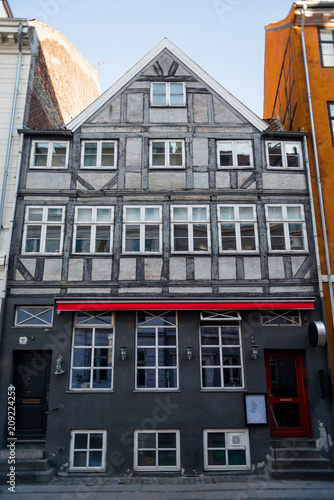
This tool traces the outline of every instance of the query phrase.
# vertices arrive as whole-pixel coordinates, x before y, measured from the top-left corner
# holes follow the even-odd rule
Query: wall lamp
[[[127,347],[121,347],[121,360],[124,361],[126,360],[128,356],[127,355]]]
[[[256,360],[257,358],[258,360],[258,349],[259,345],[255,344],[254,337],[252,336],[251,340],[252,344],[251,346],[252,352],[251,357]]]
[[[193,348],[192,346],[188,346],[187,348],[186,346],[186,354],[187,358],[189,361],[192,360],[193,356]]]

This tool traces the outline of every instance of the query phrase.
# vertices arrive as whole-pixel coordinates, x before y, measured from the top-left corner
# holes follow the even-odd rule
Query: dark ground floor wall
[[[8,388],[12,383],[16,390],[17,429],[19,440],[34,441],[45,440],[45,448],[52,465],[62,472],[101,472],[110,475],[130,474],[134,471],[163,472],[181,472],[187,475],[197,475],[207,471],[254,470],[265,462],[273,432],[279,435],[302,435],[319,439],[319,446],[327,450],[327,435],[319,431],[319,424],[328,431],[330,443],[333,435],[333,422],[329,389],[323,383],[323,374],[328,374],[326,346],[311,347],[307,335],[309,322],[322,318],[317,304],[314,311],[301,311],[299,326],[285,325],[265,326],[259,311],[241,312],[241,321],[204,322],[197,311],[179,311],[177,315],[177,340],[174,354],[168,360],[163,376],[175,369],[175,387],[160,387],[159,374],[151,377],[157,385],[154,389],[145,386],[154,370],[149,359],[152,347],[141,347],[136,334],[136,311],[116,312],[113,317],[112,352],[112,378],[109,389],[88,387],[90,382],[78,383],[73,353],[75,348],[86,350],[82,358],[101,359],[111,355],[106,346],[80,344],[82,330],[77,345],[74,341],[75,313],[67,312],[53,316],[51,324],[33,326],[17,315],[17,307],[53,307],[53,301],[46,299],[17,299],[7,300],[1,348],[1,370],[0,421],[2,436],[2,447],[6,447],[7,431]],[[240,325],[240,340],[215,346],[213,340],[208,341],[219,324]],[[294,375],[285,373],[293,360],[305,398],[295,394]],[[235,376],[235,387],[224,371],[240,362],[242,375]],[[221,388],[214,382],[218,369],[222,370]],[[92,325],[88,323],[85,327],[86,343]],[[296,400],[300,405],[300,423],[296,415]],[[201,323],[207,329],[204,338],[200,335]],[[137,373],[145,368],[145,383]],[[139,350],[145,351],[146,362],[140,359]],[[96,339],[104,326],[93,331]],[[254,358],[253,345],[257,345],[258,357]],[[126,359],[122,359],[121,350],[126,346]],[[107,360],[95,369],[106,369]],[[156,368],[158,374],[160,359],[157,353]],[[188,359],[187,350],[191,346],[192,359]],[[248,396],[259,396],[255,399],[245,401]],[[218,368],[217,348],[221,354]],[[260,405],[265,402],[264,413]]]

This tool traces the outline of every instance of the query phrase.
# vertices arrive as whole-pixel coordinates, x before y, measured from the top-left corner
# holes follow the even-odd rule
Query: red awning
[[[185,301],[177,300],[172,301],[168,300],[154,300],[150,301],[140,300],[90,300],[56,299],[57,311],[71,311],[116,310],[179,310],[256,310],[284,310],[289,309],[306,310],[310,310],[314,309],[314,299],[299,299],[272,300],[240,300],[230,301],[219,300],[221,301],[189,300]]]

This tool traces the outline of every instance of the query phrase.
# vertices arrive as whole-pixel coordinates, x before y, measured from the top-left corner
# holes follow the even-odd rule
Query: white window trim
[[[180,170],[185,168],[185,143],[184,139],[152,139],[150,141],[149,164],[150,169],[164,169],[168,168],[168,170],[172,170],[176,169]],[[182,165],[170,165],[169,148],[169,144],[172,142],[181,142],[182,146]],[[153,143],[157,142],[161,142],[165,143],[165,165],[153,165]]]
[[[208,205],[171,205],[171,253],[176,254],[187,254],[206,255],[211,252],[210,227],[210,214]],[[202,251],[193,249],[194,245],[193,236],[193,224],[205,224],[207,227],[207,240],[208,250]],[[174,225],[179,225],[177,224],[188,225],[188,250],[184,250],[180,251],[174,250]],[[206,221],[201,221],[199,220],[193,221],[191,216],[192,212],[192,208],[206,208],[207,217]],[[182,221],[173,219],[173,208],[187,208],[188,214],[187,220]]]
[[[69,471],[76,472],[84,471],[87,472],[104,472],[106,469],[106,454],[107,434],[107,430],[103,430],[99,429],[95,430],[88,429],[81,430],[77,429],[75,430],[71,430],[70,443],[69,469]],[[94,433],[102,434],[102,462],[101,466],[97,467],[88,467],[90,466],[82,467],[74,467],[74,450],[75,435],[78,434],[96,434]],[[85,451],[89,451],[87,447]]]
[[[156,81],[158,82],[152,82],[150,88],[150,105],[153,107],[177,107],[177,108],[186,106],[186,100],[185,83],[181,82],[162,82]],[[170,104],[170,83],[177,84],[182,84],[183,86],[183,103],[179,105],[174,104]],[[166,104],[153,104],[153,85],[156,84],[163,84],[161,83],[165,84],[166,88]]]
[[[273,139],[266,141],[266,158],[267,166],[268,170],[281,170],[296,171],[300,171],[304,169],[303,162],[301,143],[297,141],[281,141]],[[283,166],[270,166],[269,151],[269,143],[281,143],[281,148],[282,160]],[[299,155],[300,165],[299,167],[288,167],[287,160],[286,145],[293,145],[297,146],[298,151]]]
[[[51,205],[45,206],[39,206],[31,205],[27,206],[26,205],[24,226],[22,244],[22,254],[29,255],[62,255],[63,251],[64,230],[65,208],[64,206],[55,206]],[[28,226],[41,226],[41,243],[39,252],[25,252],[25,246]],[[46,234],[46,230],[47,226],[61,226],[59,252],[45,252]],[[48,209],[62,209],[62,220],[54,222],[47,221],[47,217]],[[42,221],[28,221],[28,217],[29,209],[35,209],[43,209]]]
[[[139,255],[143,254],[148,255],[161,255],[162,251],[162,206],[156,205],[125,205],[123,208],[123,220],[122,243],[122,253],[126,255]],[[159,251],[145,251],[145,225],[159,225]],[[126,251],[126,227],[127,225],[131,226],[136,225],[140,225],[140,251],[136,252],[132,251]],[[140,208],[140,221],[136,221],[126,222],[126,208]],[[159,208],[159,222],[155,221],[145,221],[145,208]]]
[[[248,429],[203,429],[203,438],[204,470],[210,471],[227,470],[250,470],[251,466],[250,455],[249,434]],[[227,444],[225,448],[226,452],[231,449],[244,449],[246,452],[246,465],[224,465],[209,465],[208,460],[208,448],[207,444],[208,440],[208,433],[225,433],[225,439],[229,441],[229,436],[235,434],[244,434],[244,446],[233,446],[233,444]]]
[[[167,429],[169,430],[161,429],[152,430],[140,429],[135,429],[134,432],[134,470],[143,471],[157,471],[155,472],[164,471],[166,472],[171,471],[178,471],[181,469],[180,450],[180,429]],[[156,458],[158,449],[157,444],[157,433],[165,433],[176,434],[176,466],[161,466],[157,465],[153,466],[138,466],[138,435],[141,433],[151,433],[156,435],[156,449],[155,447],[156,454]]]
[[[327,45],[332,45],[334,48],[333,30],[334,29],[321,27],[318,31],[319,45],[320,56],[321,62],[321,66],[324,68],[329,68],[334,67],[334,63],[330,64],[325,64],[325,59],[328,54],[324,54],[323,47]],[[332,37],[332,41],[326,40],[322,40],[321,37],[321,33],[322,31],[326,31],[331,32]]]
[[[179,390],[179,356],[178,329],[179,331],[178,322],[178,315],[177,311],[175,312],[176,322],[175,326],[176,332],[176,346],[165,346],[168,347],[172,347],[176,349],[176,366],[171,368],[176,369],[177,375],[177,380],[176,387],[169,388],[163,387],[158,387],[158,371],[163,367],[159,366],[157,353],[160,346],[158,345],[156,337],[156,342],[154,345],[146,346],[138,346],[138,336],[137,332],[138,324],[138,315],[136,315],[136,350],[135,373],[135,390],[139,392],[160,392],[164,391],[171,392]],[[156,362],[155,366],[148,366],[147,368],[155,372],[155,388],[147,388],[137,387],[137,371],[142,368],[144,369],[147,367],[138,367],[138,348],[150,348],[155,349],[156,358]],[[161,315],[169,311],[160,311],[160,315]],[[153,315],[155,311],[149,311],[149,313]],[[175,327],[170,325],[171,329]],[[165,369],[169,367],[164,367]]]
[[[219,252],[222,254],[252,254],[259,253],[258,229],[256,207],[255,205],[221,205],[221,204],[217,206],[218,216],[219,245]],[[221,225],[230,223],[235,225],[236,241],[237,250],[223,250],[222,245]],[[241,236],[240,225],[244,223],[250,223],[254,224],[255,244],[255,250],[243,250],[241,247]],[[237,212],[238,216],[237,218],[229,220],[220,219],[220,207],[233,207],[235,212]],[[239,216],[239,207],[251,207],[253,211],[253,219],[241,219]]]
[[[76,206],[75,209],[74,229],[73,242],[73,246],[72,253],[78,255],[86,255],[90,254],[101,255],[108,255],[112,254],[113,250],[113,239],[114,217],[114,206]],[[96,232],[96,228],[100,226],[110,226],[110,248],[108,252],[95,252]],[[90,252],[76,252],[76,244],[77,228],[81,226],[91,226],[90,247]],[[92,209],[92,222],[78,222],[77,220],[78,208]],[[111,222],[96,222],[97,213],[97,209],[111,209]]]
[[[272,327],[270,326],[279,327],[280,327],[302,326],[301,315],[300,310],[288,310],[280,311],[282,310],[274,311],[268,310],[270,311],[261,311],[261,326],[266,327]],[[263,317],[266,316],[272,316],[274,320],[279,317],[284,318],[289,315],[288,313],[292,311],[294,311],[298,317],[298,322],[293,322],[291,321],[287,323],[276,323],[273,321],[265,322],[263,321]]]
[[[202,347],[209,347],[211,346],[202,345],[201,338],[201,328],[204,326],[205,320],[200,324],[199,331],[199,339],[200,361],[201,390],[204,392],[229,391],[238,391],[243,390],[245,386],[244,363],[243,352],[241,325],[240,321],[236,320],[230,320],[230,325],[228,322],[222,321],[220,325],[219,322],[211,326],[219,327],[223,327],[230,326],[238,327],[239,331],[239,345],[223,345],[221,341],[221,336],[219,336],[219,343],[214,347],[219,348],[220,362],[222,364],[211,366],[210,364],[209,367],[213,368],[220,369],[221,377],[221,387],[205,387],[203,383],[203,367],[207,366],[209,365],[203,365],[202,360]],[[222,357],[222,351],[224,347],[227,348],[234,347],[238,347],[240,350],[240,365],[224,365]],[[242,384],[239,386],[224,386],[224,370],[229,368],[237,368],[241,370]]]
[[[309,252],[308,243],[304,210],[304,206],[300,204],[279,204],[277,205],[269,204],[265,206],[266,220],[267,232],[268,246],[269,252],[276,253],[282,253],[301,254]],[[284,236],[285,244],[286,248],[277,250],[271,248],[270,223],[277,223],[283,223]],[[289,223],[300,223],[302,227],[304,243],[304,249],[298,250],[291,249],[290,242],[290,238],[288,226]],[[272,206],[275,207],[282,207],[283,215],[282,219],[269,219],[268,214],[268,208]],[[302,219],[287,219],[287,207],[297,207],[301,208]]]
[[[118,145],[117,143],[118,141],[114,139],[106,140],[82,140],[81,145],[81,157],[80,168],[87,170],[97,169],[106,170],[117,170],[117,155],[118,151],[117,147]],[[114,143],[114,166],[101,166],[102,152],[102,143]],[[85,144],[92,143],[97,144],[97,159],[96,157],[97,162],[96,166],[84,166],[85,148]]]
[[[32,142],[30,162],[30,169],[50,169],[55,170],[59,169],[63,170],[68,168],[69,150],[69,141],[57,140],[52,141],[46,140],[40,139],[42,140],[33,140]],[[66,145],[66,149],[65,166],[61,167],[62,166],[52,166],[52,151],[54,143],[58,144],[62,144]],[[48,143],[47,165],[43,166],[34,166],[35,146],[38,143]]]
[[[112,312],[112,323],[107,325],[95,324],[86,324],[83,322],[77,324],[77,314],[76,316],[72,331],[71,354],[70,374],[69,381],[69,390],[72,392],[113,392],[114,376],[114,367],[115,345],[115,318]],[[90,371],[90,379],[92,383],[92,377],[94,370],[94,356],[91,356],[91,365],[88,367],[77,367],[73,365],[74,357],[74,349],[77,347],[74,345],[75,337],[75,330],[82,328],[95,330],[104,328],[113,330],[113,342],[112,347],[106,346],[96,346],[95,343],[90,346],[80,346],[79,348],[86,349],[90,348],[93,354],[95,349],[100,347],[102,348],[111,349],[112,353],[111,367],[106,367],[105,369],[111,371],[111,386],[107,388],[96,387],[98,388],[90,387],[72,387],[73,370],[80,368],[84,370]],[[100,310],[96,315],[96,316],[101,315],[106,311]],[[94,341],[95,339],[95,331],[94,333]],[[95,316],[93,313],[90,315]]]
[[[15,312],[15,317],[14,326],[19,327],[30,328],[28,327],[37,328],[43,328],[48,327],[53,325],[53,314],[54,310],[52,306],[17,306]],[[29,319],[29,318],[18,323],[18,314],[20,309],[28,310],[41,309],[45,310],[40,313],[35,315],[30,312],[27,313],[31,315],[31,318],[37,318],[39,315],[49,311],[51,311],[51,321],[49,322],[45,321],[38,324],[26,324],[26,321],[30,320]]]
[[[252,141],[250,140],[219,140],[221,141],[217,141],[217,163],[218,169],[250,169],[254,168],[253,155],[253,150]],[[238,144],[239,143],[248,143],[250,147],[250,165],[246,166],[238,166],[237,161],[237,155],[236,144]],[[226,143],[227,142],[232,143],[232,153],[233,165],[231,166],[220,166],[220,144]]]

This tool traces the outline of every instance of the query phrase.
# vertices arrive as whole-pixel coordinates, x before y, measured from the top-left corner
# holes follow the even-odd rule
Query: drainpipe
[[[19,52],[17,64],[16,78],[14,92],[10,124],[9,131],[7,149],[4,172],[3,177],[3,182],[1,198],[0,203],[0,237],[1,233],[3,221],[3,216],[8,175],[10,156],[12,142],[13,136],[14,123],[17,101],[19,81],[21,65],[22,55],[22,34],[23,26],[20,22],[18,30],[18,40]]]
[[[312,140],[314,154],[316,173],[318,193],[319,193],[319,199],[321,219],[321,224],[322,228],[326,263],[327,274],[329,287],[333,329],[334,327],[334,306],[333,285],[331,272],[331,268],[328,243],[324,208],[319,164],[318,154],[316,140],[313,112],[312,102],[308,69],[306,48],[304,31],[305,21],[305,12],[308,5],[304,5],[302,12],[302,17],[301,36],[304,65],[306,83],[307,89],[309,110],[311,126]],[[322,283],[321,272],[320,273],[320,283]]]

